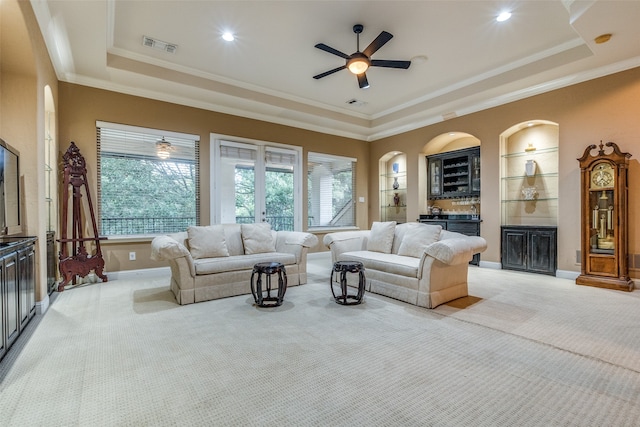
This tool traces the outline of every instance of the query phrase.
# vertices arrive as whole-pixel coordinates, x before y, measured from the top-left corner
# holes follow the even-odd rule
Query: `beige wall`
[[[390,150],[407,152],[408,166],[408,202],[421,200],[418,194],[419,162],[423,161],[423,146],[435,137],[447,132],[466,132],[481,140],[482,176],[482,217],[481,234],[488,240],[488,249],[482,256],[483,261],[500,263],[500,134],[514,125],[531,120],[546,120],[559,124],[559,179],[558,270],[579,271],[581,267],[576,262],[576,251],[580,249],[580,177],[577,159],[589,144],[612,141],[618,144],[621,150],[632,154],[629,171],[629,188],[635,190],[640,184],[640,129],[638,122],[640,111],[640,67],[630,70],[447,121],[371,143],[370,162],[376,165],[378,159]],[[640,254],[640,230],[638,226],[640,211],[640,192],[629,190],[629,253]],[[376,220],[379,216],[376,191],[370,194],[370,220]],[[408,220],[414,220],[426,209],[416,202],[408,206]],[[376,182],[379,172],[372,166],[369,177],[370,182]],[[640,277],[639,265],[632,264],[631,276],[636,278]]]
[[[54,98],[54,107],[57,103],[57,79],[30,5],[27,1],[1,0],[0,8],[0,137],[20,152],[21,189],[22,193],[22,221],[25,234],[38,237],[36,248],[36,266],[37,270],[36,301],[40,304],[49,304],[46,289],[46,227],[44,181],[44,88],[49,84]]]
[[[320,152],[357,158],[356,171],[356,196],[368,199],[369,185],[368,181],[369,171],[368,143],[361,141],[318,133],[204,110],[61,82],[59,86],[61,108],[58,127],[61,153],[66,150],[70,141],[74,141],[87,161],[88,177],[93,199],[97,202],[96,171],[97,152],[96,145],[96,120],[200,135],[201,224],[210,224],[210,133],[221,134],[304,147],[302,159],[306,159],[308,151]],[[117,243],[107,241],[102,243],[107,272],[165,266],[164,263],[149,260],[150,248],[148,241]],[[356,222],[359,227],[368,228],[368,208],[366,203],[356,203]],[[137,261],[128,261],[129,251],[136,251]],[[307,219],[306,203],[303,203],[303,224]],[[313,250],[325,250],[321,244]],[[305,184],[303,200],[307,198]],[[305,163],[303,176],[307,176]]]

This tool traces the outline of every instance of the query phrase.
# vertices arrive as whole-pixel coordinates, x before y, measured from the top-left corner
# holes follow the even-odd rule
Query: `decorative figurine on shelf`
[[[393,173],[398,173],[399,171],[399,164],[397,163],[393,163],[392,165],[392,169]]]
[[[538,193],[536,187],[532,186],[533,187],[523,187],[521,191],[524,198],[524,200],[535,200],[538,195]]]
[[[396,190],[399,188],[399,184],[398,179],[397,177],[394,177],[394,181],[392,185],[392,187],[395,191]]]
[[[400,198],[398,193],[394,193],[393,202],[394,200],[394,206],[398,207],[400,204]]]

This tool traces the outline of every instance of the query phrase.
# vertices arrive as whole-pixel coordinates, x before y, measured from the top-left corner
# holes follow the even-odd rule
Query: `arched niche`
[[[558,151],[559,141],[559,127],[557,123],[546,120],[531,120],[513,125],[500,134],[501,220],[502,225],[545,226],[557,226],[558,221],[559,161]]]
[[[407,221],[407,158],[406,153],[395,151],[389,151],[379,158],[379,187],[380,221],[395,221],[399,223],[403,223]]]
[[[480,146],[481,142],[478,138],[466,132],[454,131],[451,131],[441,134],[433,138],[424,145],[422,151],[423,158],[418,162],[419,168],[419,177],[418,181],[419,189],[419,204],[420,208],[419,213],[425,215],[428,211],[428,207],[429,203],[427,193],[428,176],[427,167],[426,156]],[[448,209],[450,204],[446,202],[441,202],[441,206]]]

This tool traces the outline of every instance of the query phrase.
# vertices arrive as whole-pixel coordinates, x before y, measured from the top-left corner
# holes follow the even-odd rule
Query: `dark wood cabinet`
[[[35,314],[36,305],[35,302],[35,252],[33,246],[28,246],[18,251],[18,272],[19,294],[20,329],[23,329],[26,324]]]
[[[36,279],[35,268],[35,238],[24,238],[10,241],[0,241],[0,305],[2,309],[0,317],[1,328],[0,353],[0,359],[3,357],[35,314],[35,283]]]
[[[502,226],[501,253],[501,261],[503,269],[517,270],[550,275],[555,275],[557,263],[557,227],[529,226]]]
[[[428,186],[428,197],[430,200],[437,199],[442,199],[472,196],[478,196],[480,193],[480,151],[479,147],[475,147],[435,155],[427,156]]]
[[[55,232],[49,231],[47,234],[47,291],[49,295],[55,291],[57,286],[57,277],[56,273],[57,269],[57,258],[55,248]]]

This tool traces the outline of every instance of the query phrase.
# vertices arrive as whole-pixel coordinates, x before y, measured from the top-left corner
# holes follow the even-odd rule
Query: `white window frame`
[[[341,225],[313,225],[309,226],[308,231],[323,231],[351,229],[355,229],[357,216],[356,213],[357,206],[356,201],[356,171],[357,159],[355,158],[316,152],[307,152],[307,165],[310,161],[310,157],[314,157],[328,161],[336,160],[337,161],[352,162],[352,198],[353,220],[353,224],[340,226]],[[311,189],[308,189],[308,198],[312,197]],[[312,213],[308,212],[309,217]]]
[[[200,142],[200,135],[176,132],[158,129],[142,127],[102,121],[96,121],[96,129],[102,128],[146,134],[156,136],[159,140],[162,138],[176,138],[192,140],[198,145]],[[132,234],[128,235],[108,235],[109,240],[120,240],[135,238],[141,238],[152,237],[163,233],[157,233]],[[199,225],[200,219],[200,184],[196,181],[196,196],[195,205],[196,225]],[[102,209],[100,204],[101,180],[99,168],[96,174],[98,174],[97,215],[97,222],[101,224]],[[199,161],[199,147],[196,145],[196,161],[197,173],[196,180],[199,181],[200,177],[199,165],[197,164]],[[96,159],[99,165],[100,150],[98,151]],[[101,225],[100,224],[99,229],[102,235]]]
[[[211,224],[221,224],[223,204],[220,186],[224,181],[221,175],[221,145],[228,145],[248,149],[257,150],[256,169],[263,169],[265,162],[265,151],[294,151],[296,155],[294,170],[294,231],[302,231],[302,159],[303,151],[301,147],[272,142],[211,133],[210,138],[211,143],[210,160],[212,167],[210,173],[210,191],[211,195],[210,202]],[[256,188],[263,188],[262,177],[256,174]],[[264,194],[260,193],[255,197],[264,200]]]

